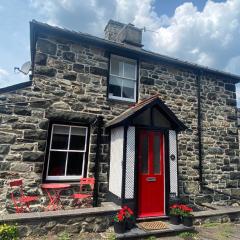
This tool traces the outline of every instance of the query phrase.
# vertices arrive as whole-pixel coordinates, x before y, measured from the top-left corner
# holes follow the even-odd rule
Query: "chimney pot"
[[[110,20],[109,21],[105,28],[105,38],[111,41],[122,43],[136,47],[142,47],[142,29],[140,29],[136,27],[132,24],[124,24],[116,21]]]

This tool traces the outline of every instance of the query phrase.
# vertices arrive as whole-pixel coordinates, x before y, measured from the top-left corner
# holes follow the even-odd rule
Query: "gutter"
[[[198,139],[199,151],[198,149],[199,165],[198,170],[199,174],[199,178],[200,192],[204,191],[203,190],[203,178],[202,163],[203,159],[202,150],[202,117],[201,95],[201,78],[203,74],[203,71],[199,71],[197,74],[197,96],[198,106],[197,113],[198,117],[197,121]]]
[[[99,185],[98,187],[99,181],[99,171],[100,153],[100,148],[102,133],[103,122],[103,118],[102,116],[98,116],[96,120],[97,120],[96,126],[97,128],[97,139],[96,148],[95,161],[94,174],[95,182],[94,186],[93,201],[93,207],[98,207],[99,203],[98,199],[99,191]]]

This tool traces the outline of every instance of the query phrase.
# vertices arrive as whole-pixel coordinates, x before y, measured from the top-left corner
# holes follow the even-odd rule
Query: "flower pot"
[[[131,219],[126,219],[126,229],[128,230],[132,230],[130,229],[134,228],[135,224],[135,221]]]
[[[175,215],[171,215],[170,218],[170,223],[174,225],[179,225],[181,223],[181,219],[180,216]]]
[[[189,227],[193,226],[193,217],[191,216],[184,216],[182,220],[183,221],[183,225]]]
[[[115,233],[124,233],[126,229],[125,222],[121,221],[123,222],[114,222],[114,229]]]

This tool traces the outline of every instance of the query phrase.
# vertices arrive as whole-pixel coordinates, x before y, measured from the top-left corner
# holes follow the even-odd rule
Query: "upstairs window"
[[[110,65],[109,90],[109,99],[123,100],[127,101],[136,102],[137,70],[137,61],[135,60],[122,57],[114,55],[111,55]]]
[[[81,176],[82,178],[84,173],[84,167],[86,163],[87,139],[87,133],[88,127],[53,124],[52,127],[50,144],[49,149],[48,161],[47,168],[46,180],[79,180]]]

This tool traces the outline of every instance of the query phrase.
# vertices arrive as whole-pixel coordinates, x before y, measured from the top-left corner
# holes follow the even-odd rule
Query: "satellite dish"
[[[32,62],[28,61],[22,65],[21,69],[17,67],[14,68],[14,71],[17,70],[22,73],[26,75],[30,72],[31,68],[31,63]]]
[[[25,74],[26,76],[29,72],[31,67],[31,62],[29,61],[25,63],[24,63],[21,68],[21,72]]]

